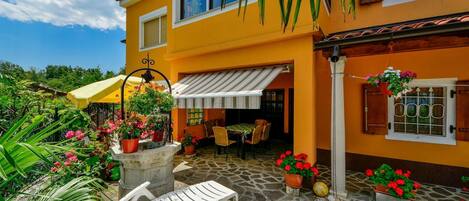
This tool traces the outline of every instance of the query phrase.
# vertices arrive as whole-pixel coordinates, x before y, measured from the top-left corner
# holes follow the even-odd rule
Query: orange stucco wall
[[[345,102],[346,144],[347,152],[376,156],[386,157],[423,162],[456,166],[463,167],[469,167],[469,142],[457,141],[457,145],[445,145],[411,142],[386,140],[383,135],[367,135],[362,133],[362,105],[361,86],[365,81],[347,76],[344,78]],[[469,47],[463,48],[456,48],[413,52],[374,56],[359,57],[347,58],[345,70],[345,73],[350,75],[365,76],[370,73],[382,72],[388,63],[396,68],[414,71],[418,74],[418,78],[424,79],[437,78],[457,78],[460,80],[469,80],[469,65],[465,58],[469,55]],[[317,83],[316,83],[318,94],[325,98],[317,99],[316,109],[317,119],[316,125],[330,125],[330,76],[329,63],[317,52],[316,69]],[[330,149],[330,126],[317,126],[317,135],[318,148],[326,149]]]

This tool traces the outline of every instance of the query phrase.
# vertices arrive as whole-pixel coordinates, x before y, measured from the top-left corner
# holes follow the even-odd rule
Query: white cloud
[[[22,22],[34,21],[48,23],[58,26],[78,25],[83,26],[87,26],[92,28],[106,30],[119,28],[125,31],[125,10],[119,6],[115,0],[0,0],[0,17],[5,17],[13,20],[24,21]]]

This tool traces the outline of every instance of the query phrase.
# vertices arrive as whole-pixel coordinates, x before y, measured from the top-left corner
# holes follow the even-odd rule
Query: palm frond
[[[100,200],[98,193],[106,189],[100,184],[100,180],[96,178],[87,177],[83,176],[84,177],[79,177],[72,180],[62,186],[58,185],[54,185],[50,186],[43,191],[40,195],[35,196],[34,200],[41,201],[52,201],[56,200],[71,201],[81,201],[96,200]]]

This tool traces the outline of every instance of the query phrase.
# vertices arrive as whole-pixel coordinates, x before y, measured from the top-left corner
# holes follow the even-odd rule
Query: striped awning
[[[173,85],[173,95],[176,100],[178,108],[207,108],[244,109],[260,109],[262,91],[289,65],[276,65],[272,66],[249,69],[241,69],[215,72],[195,74],[189,75],[185,77],[177,83]]]

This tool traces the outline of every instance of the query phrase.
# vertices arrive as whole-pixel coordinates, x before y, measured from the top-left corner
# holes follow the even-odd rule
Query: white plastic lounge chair
[[[155,201],[226,201],[230,200],[237,201],[238,199],[238,194],[234,191],[214,181],[208,181],[193,185],[192,185],[182,189],[167,193],[157,198],[146,188],[150,183],[146,182],[134,189],[125,196],[119,200],[121,201],[137,201],[140,197],[144,196],[150,200]]]

